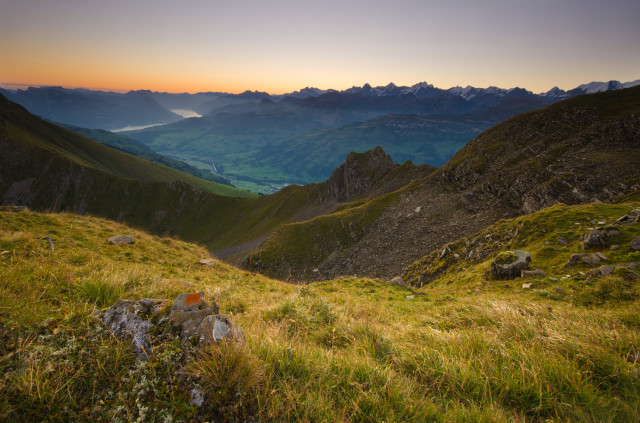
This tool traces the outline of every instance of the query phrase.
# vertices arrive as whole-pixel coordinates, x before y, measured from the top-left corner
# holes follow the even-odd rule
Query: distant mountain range
[[[213,92],[170,94],[145,90],[117,93],[55,87],[32,88],[14,91],[0,90],[7,98],[24,106],[33,113],[48,119],[79,127],[115,130],[153,127],[125,133],[158,153],[198,169],[227,179],[240,188],[267,193],[292,183],[303,184],[325,180],[350,151],[368,151],[379,144],[396,159],[440,166],[466,143],[493,125],[520,113],[549,105],[557,101],[583,94],[620,89],[640,85],[640,80],[624,83],[616,81],[587,83],[568,91],[557,88],[537,94],[522,88],[505,89],[496,87],[480,88],[467,86],[442,89],[424,82],[410,86],[389,85],[374,87],[368,84],[340,91],[309,87],[290,93],[279,95],[250,90],[239,94]],[[181,115],[202,116],[183,120]]]

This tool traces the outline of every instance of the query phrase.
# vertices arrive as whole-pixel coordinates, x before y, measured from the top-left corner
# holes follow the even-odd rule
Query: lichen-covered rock
[[[121,235],[119,236],[113,236],[107,239],[108,242],[113,245],[121,245],[132,244],[135,242],[135,238],[133,236],[127,235]]]
[[[199,343],[204,345],[209,344],[227,339],[231,339],[243,345],[245,341],[244,335],[240,327],[239,327],[222,315],[207,315],[202,321],[198,328],[197,332]]]
[[[153,325],[147,318],[152,314],[153,308],[163,303],[163,301],[155,299],[144,299],[139,301],[124,300],[120,300],[106,310],[102,314],[102,323],[113,333],[118,336],[131,337],[132,339],[131,345],[137,355],[142,357],[146,356],[150,345],[149,330]]]
[[[196,340],[201,344],[207,344],[224,339],[233,339],[242,344],[244,343],[244,335],[241,329],[219,313],[219,307],[214,301],[208,302],[204,300],[204,292],[197,293],[186,293],[178,295],[170,307],[168,300],[146,299],[137,301],[127,300],[120,300],[99,315],[103,324],[115,335],[132,338],[132,346],[139,358],[145,359],[152,344],[151,332],[159,336],[163,331],[167,335],[172,335],[177,331],[179,337],[184,341],[191,341]],[[151,331],[156,326],[158,327]]]
[[[502,253],[498,257],[498,258],[491,263],[491,275],[497,279],[514,279],[521,276],[521,272],[528,269],[529,264],[531,261],[531,254],[525,251],[519,250],[509,252],[514,256],[509,255],[509,260],[501,260],[502,256],[506,257],[506,255]]]

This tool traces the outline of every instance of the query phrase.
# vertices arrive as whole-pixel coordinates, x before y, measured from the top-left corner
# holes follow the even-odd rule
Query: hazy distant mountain
[[[72,90],[59,87],[49,87],[35,88],[31,87],[25,90],[10,91],[2,89],[0,92],[10,100],[21,105],[34,114],[50,120],[62,122],[83,127],[106,129],[112,130],[130,126],[139,126],[172,122],[182,119],[180,116],[164,108],[145,92],[130,92],[123,94],[84,90]]]

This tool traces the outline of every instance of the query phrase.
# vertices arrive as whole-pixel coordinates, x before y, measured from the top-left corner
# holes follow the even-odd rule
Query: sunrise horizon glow
[[[566,91],[586,82],[615,80],[626,82],[640,79],[640,24],[640,2],[633,0],[614,0],[605,3],[591,0],[576,0],[527,2],[518,0],[492,0],[480,3],[469,0],[431,1],[403,0],[394,1],[310,2],[288,0],[219,2],[192,0],[178,3],[164,0],[89,2],[78,0],[3,0],[0,4],[0,53],[5,61],[0,67],[0,83],[3,87],[54,86],[122,92],[141,89],[175,93],[264,91],[273,94],[283,94],[307,87],[341,90],[364,84],[410,86],[424,81],[442,89],[458,86],[522,88],[541,94],[556,86]]]

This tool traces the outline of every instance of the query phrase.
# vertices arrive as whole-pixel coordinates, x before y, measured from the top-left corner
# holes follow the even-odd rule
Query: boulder
[[[631,241],[630,248],[633,251],[640,251],[640,237],[636,237]]]
[[[605,228],[597,228],[592,231],[584,236],[582,246],[583,249],[589,249],[605,247],[607,246],[607,238],[611,236],[620,234],[620,232],[617,228],[611,227]]]
[[[390,284],[400,287],[405,288],[407,287],[407,283],[399,276],[397,276],[392,279],[391,278]]]
[[[514,279],[517,277],[521,276],[521,272],[528,269],[529,264],[531,261],[531,254],[525,251],[519,250],[509,251],[501,253],[498,256],[491,264],[491,275],[497,279]]]
[[[120,235],[118,236],[113,236],[107,239],[108,242],[113,245],[121,245],[132,244],[135,242],[135,238],[133,236],[127,235]]]
[[[210,267],[216,264],[215,260],[211,258],[206,258],[208,259],[200,259],[202,260],[198,261],[198,264],[206,267]]]

